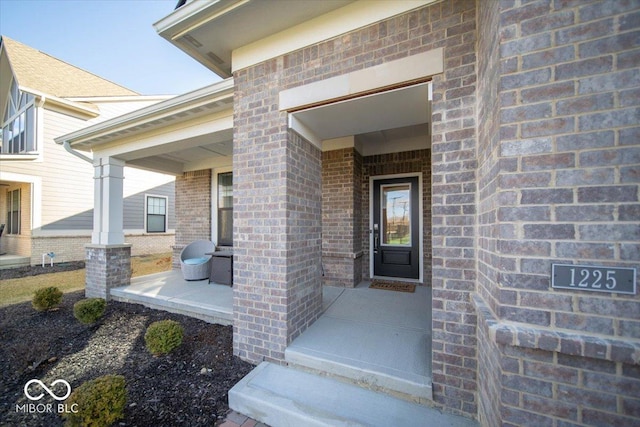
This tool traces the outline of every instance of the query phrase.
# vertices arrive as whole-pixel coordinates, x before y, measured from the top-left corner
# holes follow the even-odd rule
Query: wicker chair
[[[203,280],[209,278],[210,272],[211,255],[204,255],[215,250],[213,242],[205,240],[198,240],[189,244],[182,250],[180,255],[181,269],[184,280]]]

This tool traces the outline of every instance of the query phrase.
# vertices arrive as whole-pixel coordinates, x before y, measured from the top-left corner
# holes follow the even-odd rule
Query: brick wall
[[[353,148],[346,148],[322,153],[322,244],[323,280],[324,284],[337,286],[354,287],[362,280],[363,257],[362,245],[362,156]]]
[[[640,373],[637,355],[640,351],[640,296],[550,289],[551,263],[567,263],[637,267],[640,260],[639,144],[640,64],[640,2],[609,1],[579,2],[544,1],[516,2],[480,2],[479,51],[479,115],[479,185],[478,294],[475,299],[480,314],[479,337],[481,386],[480,419],[488,425],[640,425]]]
[[[30,253],[32,265],[39,265],[42,261],[42,254],[51,252],[55,253],[54,263],[63,262],[84,260],[86,256],[85,246],[91,243],[91,236],[49,236],[47,237],[31,237],[31,249]],[[131,255],[135,256],[167,252],[171,252],[174,241],[174,234],[147,235],[139,235],[125,234],[125,242],[131,245]]]
[[[496,89],[499,84],[499,51],[498,40],[500,32],[495,29],[499,27],[499,2],[486,2],[480,5],[478,12],[478,21],[482,23],[478,29],[478,123],[482,124],[478,129],[478,174],[477,235],[477,292],[491,307],[495,307],[500,297],[499,282],[500,254],[496,251],[497,241],[504,230],[497,221],[497,208],[499,195],[496,191],[498,175],[500,168],[498,157],[499,127],[499,97]],[[478,318],[478,377],[483,379],[478,382],[479,396],[478,417],[482,424],[488,426],[497,426],[502,424],[500,411],[502,394],[500,350],[493,339],[486,320],[481,314]]]
[[[175,183],[175,197],[176,225],[175,244],[173,248],[173,268],[180,268],[179,254],[185,246],[196,240],[211,240],[211,169],[184,172],[182,177],[177,177]]]
[[[446,72],[433,80],[433,216],[433,380],[435,401],[451,411],[473,416],[477,413],[476,386],[476,314],[469,295],[475,288],[475,251],[476,89],[476,21],[474,1],[445,0],[287,54],[235,73],[234,140],[234,210],[236,254],[234,296],[234,353],[253,361],[269,358],[280,360],[289,335],[283,333],[281,327],[291,308],[286,305],[287,287],[295,286],[282,276],[287,260],[281,239],[286,239],[286,212],[281,208],[286,197],[287,169],[283,165],[289,140],[286,134],[286,114],[278,112],[277,97],[279,91],[377,65],[440,47],[444,48]],[[363,236],[362,245],[368,244],[368,237]],[[369,193],[363,189],[363,199]]]
[[[318,317],[322,308],[322,291],[320,275],[321,271],[322,192],[317,183],[321,176],[321,151],[293,131],[288,131],[288,140],[287,167],[288,173],[287,192],[289,196],[286,207],[287,217],[287,277],[288,291],[287,296],[288,308],[287,326],[289,343],[311,325]]]
[[[278,111],[278,93],[281,88],[282,60],[276,59],[233,73],[236,86],[234,108],[234,150],[233,154],[234,190],[234,354],[255,363],[265,360],[282,361],[286,347],[309,323],[315,320],[321,309],[321,248],[320,244],[321,222],[321,154],[319,150],[287,129],[286,114]]]
[[[427,8],[429,18],[425,23],[423,40],[428,40],[431,46],[444,46],[445,72],[433,77],[432,130],[432,233],[433,341],[433,384],[434,400],[455,412],[476,417],[477,411],[477,314],[469,296],[476,288],[476,171],[477,167],[476,138],[477,79],[476,74],[476,13],[474,1],[443,1]]]

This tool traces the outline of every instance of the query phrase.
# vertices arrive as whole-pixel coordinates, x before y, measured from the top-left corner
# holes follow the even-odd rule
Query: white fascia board
[[[239,70],[282,55],[332,38],[431,3],[437,0],[407,0],[403,1],[387,0],[361,0],[315,18],[278,33],[241,47],[232,51],[232,72]]]
[[[40,91],[23,86],[18,85],[19,90],[33,95],[40,101],[44,100],[44,105],[52,108],[50,109],[65,111],[84,117],[94,118],[100,116],[99,108],[94,105],[81,104],[81,103],[47,94]]]
[[[114,118],[53,139],[56,143],[63,144],[66,140],[73,146],[103,135],[113,133],[132,126],[170,116],[217,100],[233,96],[234,83],[232,77],[222,81],[167,100]],[[87,147],[76,147],[80,149]]]
[[[144,157],[161,154],[165,152],[164,147],[173,146],[174,142],[192,140],[203,135],[215,134],[221,132],[233,130],[233,111],[226,111],[212,115],[200,117],[196,119],[176,124],[160,130],[150,131],[144,134],[124,137],[118,140],[99,147],[94,150],[95,156],[117,158],[124,155],[136,152],[144,152]],[[195,146],[199,145],[194,142]]]
[[[185,4],[167,16],[154,23],[153,26],[157,33],[168,40],[173,40],[190,31],[219,16],[223,15],[236,7],[240,6],[250,0],[195,0]],[[174,29],[173,33],[166,33],[170,29]]]
[[[157,101],[159,102],[176,97],[176,95],[129,95],[127,96],[103,96],[75,97],[67,97],[66,99],[77,102],[99,102],[101,103],[116,102]]]

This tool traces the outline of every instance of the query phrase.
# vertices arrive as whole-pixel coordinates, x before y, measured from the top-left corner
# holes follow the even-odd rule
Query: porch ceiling
[[[233,128],[233,79],[228,79],[221,82],[97,124],[73,133],[55,139],[58,144],[69,143],[74,150],[92,151],[95,157],[113,157],[124,161],[131,166],[163,173],[179,175],[186,171],[227,165],[231,164]]]
[[[303,135],[318,144],[324,141],[347,136],[354,136],[357,141],[362,144],[365,151],[369,148],[377,152],[383,145],[419,138],[424,142],[426,149],[429,145],[430,119],[429,82],[415,85],[306,109],[291,113],[293,129],[302,130]]]

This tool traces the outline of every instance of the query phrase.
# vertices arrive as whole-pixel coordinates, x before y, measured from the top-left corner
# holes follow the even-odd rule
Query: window
[[[149,233],[155,233],[166,232],[167,228],[167,197],[161,196],[146,196],[146,231]]]
[[[383,202],[381,207],[382,235],[382,245],[407,246],[411,246],[411,214],[410,200],[411,188],[411,183],[405,184],[381,185]]]
[[[28,153],[36,151],[36,138],[35,134],[36,124],[36,119],[35,100],[34,96],[23,92],[19,90],[14,80],[12,84],[10,93],[8,97],[2,122],[1,153],[6,154],[17,154]]]
[[[218,246],[233,246],[233,190],[232,192],[233,183],[232,172],[227,172],[218,174],[218,187],[217,191],[218,197]]]
[[[15,189],[17,190],[7,191],[7,222],[5,230],[5,234],[20,234],[20,204],[21,194],[20,189]]]

